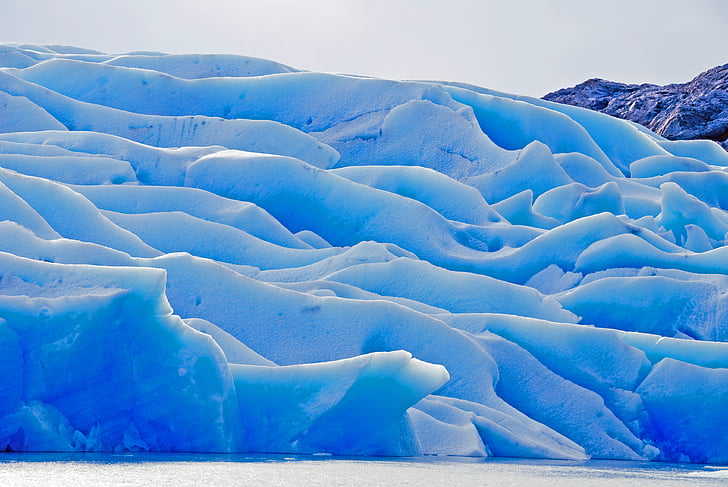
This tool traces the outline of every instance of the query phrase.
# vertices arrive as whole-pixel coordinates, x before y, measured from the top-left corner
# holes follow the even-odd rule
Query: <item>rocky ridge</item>
[[[545,95],[542,99],[593,109],[623,119],[638,123],[671,140],[694,139],[707,139],[716,141],[728,151],[728,63],[705,71],[687,83],[660,86],[652,84],[626,84],[594,78],[570,88],[565,88]]]

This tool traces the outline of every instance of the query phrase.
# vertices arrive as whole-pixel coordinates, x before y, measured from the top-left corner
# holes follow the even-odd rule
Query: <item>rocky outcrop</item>
[[[661,86],[650,84],[625,84],[599,79],[591,79],[571,88],[566,88],[547,94],[544,99],[600,111],[616,117],[636,122],[671,140],[690,139],[709,139],[718,142],[728,150],[728,63],[708,70],[687,83]]]

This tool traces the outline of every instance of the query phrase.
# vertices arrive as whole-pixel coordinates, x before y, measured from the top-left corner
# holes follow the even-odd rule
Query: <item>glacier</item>
[[[109,54],[71,47],[5,44],[0,49],[0,360],[5,372],[0,383],[0,451],[172,451],[318,453],[397,456],[442,455],[585,459],[589,458],[728,463],[728,429],[722,417],[728,406],[728,156],[708,141],[669,141],[635,124],[589,110],[453,82],[389,80],[309,72],[258,58],[228,55]]]

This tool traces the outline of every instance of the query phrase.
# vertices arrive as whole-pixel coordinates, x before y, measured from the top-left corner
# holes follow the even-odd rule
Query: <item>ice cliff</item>
[[[694,139],[706,139],[716,141],[728,151],[728,64],[715,67],[699,75],[689,82],[662,86],[650,84],[627,84],[597,79],[591,79],[573,87],[563,89],[547,94],[543,99],[587,108],[638,123],[671,140]]]
[[[0,47],[0,364],[0,450],[143,450],[329,453],[365,455],[450,455],[728,462],[728,246],[728,154],[711,141],[669,141],[637,125],[581,108],[454,83],[396,81],[301,71],[269,61],[238,56],[141,54],[110,55],[76,48],[11,44]]]

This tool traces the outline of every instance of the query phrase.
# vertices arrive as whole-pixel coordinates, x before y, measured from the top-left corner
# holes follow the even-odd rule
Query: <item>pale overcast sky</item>
[[[0,41],[45,44],[66,44],[117,53],[135,50],[151,50],[176,53],[233,53],[271,59],[304,69],[348,73],[400,79],[435,79],[467,82],[505,91],[537,96],[597,76],[617,81],[665,83],[687,81],[705,69],[728,62],[728,0],[310,0],[306,1],[284,0],[0,0]]]

